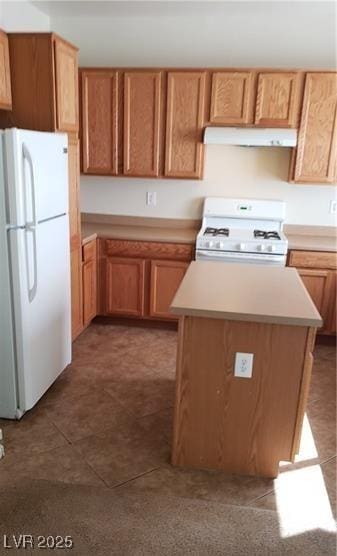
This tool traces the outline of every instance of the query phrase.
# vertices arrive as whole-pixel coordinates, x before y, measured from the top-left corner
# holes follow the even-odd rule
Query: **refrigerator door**
[[[67,134],[20,130],[15,128],[4,130],[6,178],[6,188],[8,203],[8,214],[7,223],[12,226],[22,226],[35,222],[40,222],[68,212],[68,168],[67,147],[68,143]]]
[[[2,139],[0,135],[0,417],[9,418],[15,418],[17,415],[17,395],[15,365],[15,357],[13,335],[13,329],[11,299],[10,274],[7,240],[5,203],[4,186],[4,173],[1,143]]]
[[[19,410],[23,412],[31,409],[71,360],[71,326],[69,230],[68,216],[62,216],[44,222],[31,228],[9,230],[13,292],[15,336]]]

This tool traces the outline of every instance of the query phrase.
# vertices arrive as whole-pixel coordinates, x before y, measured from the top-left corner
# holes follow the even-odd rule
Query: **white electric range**
[[[240,199],[217,197],[210,197],[205,199],[203,212],[202,227],[197,236],[196,247],[196,260],[213,260],[226,262],[259,263],[285,266],[286,262],[288,242],[282,230],[285,216],[285,202],[276,200]]]

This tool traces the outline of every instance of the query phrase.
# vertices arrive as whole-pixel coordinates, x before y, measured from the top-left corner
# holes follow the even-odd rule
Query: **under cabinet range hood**
[[[278,147],[294,147],[297,143],[297,132],[295,129],[273,128],[247,128],[225,127],[206,127],[204,134],[204,144],[228,145],[241,146]]]

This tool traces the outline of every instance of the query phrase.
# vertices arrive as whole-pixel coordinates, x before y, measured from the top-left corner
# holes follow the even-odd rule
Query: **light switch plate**
[[[253,359],[254,355],[251,353],[247,353],[237,352],[235,357],[234,376],[244,378],[251,378],[253,369]]]
[[[156,192],[152,191],[148,191],[147,193],[146,191],[146,204],[149,206],[156,206],[157,201]]]

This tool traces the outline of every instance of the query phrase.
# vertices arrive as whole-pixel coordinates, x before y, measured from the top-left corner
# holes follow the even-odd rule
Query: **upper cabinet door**
[[[334,183],[336,179],[337,133],[337,73],[308,73],[306,77],[302,112],[294,170],[294,181],[305,183]]]
[[[254,76],[252,72],[228,72],[217,72],[213,74],[212,79],[211,109],[210,114],[210,122],[216,124],[231,125],[252,123],[253,119],[252,108],[252,103],[254,90]]]
[[[124,174],[136,176],[158,176],[160,171],[160,157],[162,141],[162,120],[161,116],[162,108],[162,75],[161,71],[153,72],[145,72],[133,71],[124,73],[124,82]]]
[[[118,73],[114,71],[101,70],[89,71],[82,70],[81,75],[82,105],[82,169],[84,173],[91,174],[116,175],[118,172]]]
[[[203,170],[203,155],[202,132],[204,121],[205,99],[205,72],[168,72],[167,105],[166,139],[165,160],[165,176],[181,178],[201,178]]]
[[[73,46],[56,36],[54,41],[55,59],[56,87],[56,128],[60,131],[78,131],[79,124],[78,119],[78,73],[77,50]]]
[[[301,77],[299,73],[293,72],[289,73],[277,72],[259,73],[258,78],[255,120],[255,124],[271,127],[297,127],[299,115],[300,87]]]
[[[0,109],[6,109],[10,110],[12,106],[11,86],[10,77],[9,48],[8,43],[8,38],[6,34],[0,29]]]

